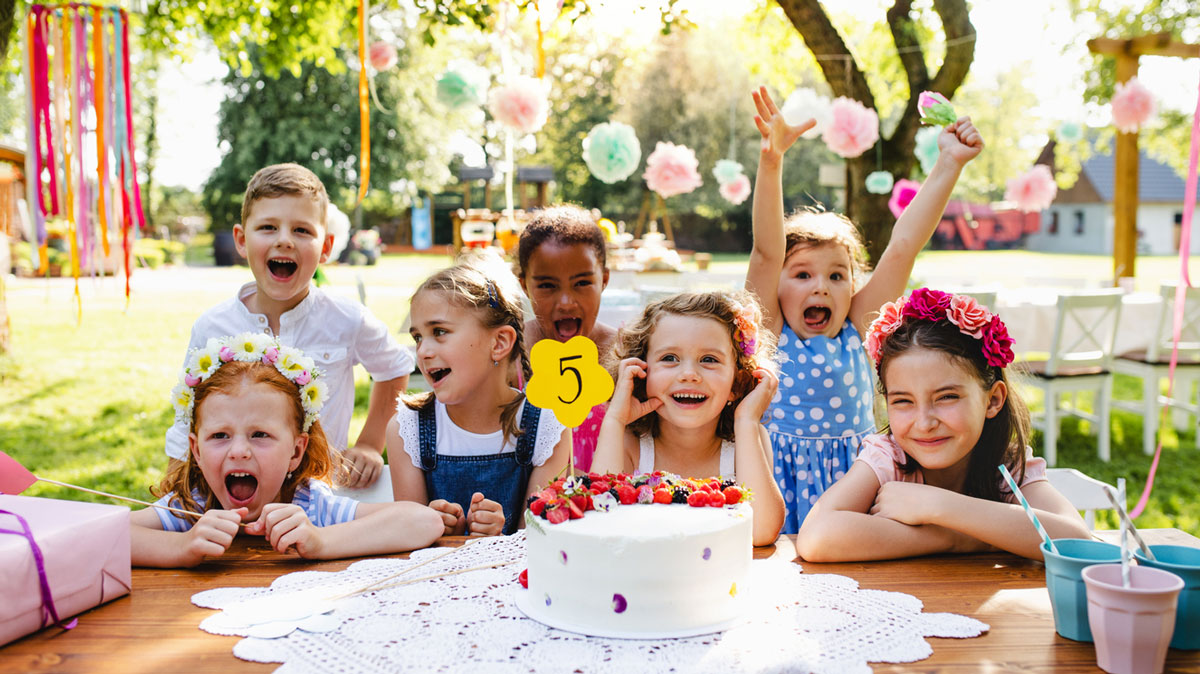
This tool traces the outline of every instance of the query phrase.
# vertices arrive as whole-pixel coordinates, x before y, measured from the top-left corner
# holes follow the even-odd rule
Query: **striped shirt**
[[[310,479],[308,485],[297,488],[291,502],[302,509],[313,524],[319,527],[329,526],[355,520],[358,501],[347,497],[334,495],[329,485],[322,481]],[[162,508],[155,509],[164,531],[186,532],[193,526],[192,522]],[[176,497],[172,492],[157,500],[156,505],[179,507],[178,499],[173,505],[170,501]],[[203,511],[205,507],[205,501],[199,493],[194,490],[193,497]]]

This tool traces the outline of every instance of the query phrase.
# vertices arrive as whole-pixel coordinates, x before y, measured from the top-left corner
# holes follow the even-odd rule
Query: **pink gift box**
[[[97,605],[127,594],[131,591],[130,532],[129,509],[118,506],[0,494],[0,510],[16,513],[25,520],[41,553],[45,578],[59,619],[65,623],[69,618]],[[23,534],[0,534],[0,633],[0,646],[53,623],[46,618],[37,563],[29,541]],[[0,514],[0,529],[22,532],[21,522],[11,514]]]

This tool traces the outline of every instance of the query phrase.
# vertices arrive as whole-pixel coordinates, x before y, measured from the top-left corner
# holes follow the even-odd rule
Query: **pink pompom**
[[[655,149],[647,158],[645,171],[643,175],[648,187],[665,199],[677,195],[691,192],[702,184],[702,179],[697,169],[698,161],[693,150],[685,146],[659,141]]]
[[[823,140],[833,152],[844,158],[852,158],[861,155],[879,140],[879,121],[877,113],[854,100],[846,97],[839,97],[831,103],[831,123],[824,129]]]
[[[1135,76],[1123,84],[1117,84],[1111,102],[1111,106],[1113,125],[1119,130],[1126,133],[1135,133],[1148,122],[1155,112],[1155,102],[1151,93]]]
[[[387,70],[396,65],[398,58],[396,49],[392,44],[380,41],[373,44],[369,47],[368,54],[368,60],[372,68],[377,71],[382,71]]]
[[[918,182],[906,179],[902,179],[894,183],[891,197],[888,203],[889,210],[898,219],[916,195],[922,185]]]
[[[719,188],[720,195],[734,205],[739,205],[745,201],[751,193],[751,185],[748,177],[743,174],[732,180],[722,184]]]
[[[201,380],[198,376],[190,373],[184,374],[184,383],[189,387],[193,387],[193,388],[199,384]]]
[[[1015,203],[1020,211],[1031,212],[1038,212],[1048,207],[1053,201],[1057,192],[1057,187],[1049,166],[1042,164],[1038,164],[1025,173],[1008,181],[1004,199]]]
[[[534,133],[543,127],[547,120],[549,110],[548,95],[545,84],[540,80],[530,77],[517,77],[506,85],[494,88],[490,93],[489,109],[493,117],[502,124],[521,134]]]

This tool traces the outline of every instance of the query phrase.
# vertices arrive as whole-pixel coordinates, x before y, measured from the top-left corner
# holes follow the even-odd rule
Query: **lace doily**
[[[631,671],[746,672],[870,672],[869,662],[914,662],[928,657],[933,651],[925,637],[974,637],[989,629],[981,621],[951,613],[924,613],[921,601],[904,593],[860,589],[855,580],[837,575],[806,575],[797,564],[774,560],[753,561],[749,591],[755,604],[744,623],[720,634],[662,641],[642,641],[588,637],[550,628],[524,616],[514,604],[514,593],[524,591],[515,579],[524,566],[524,531],[511,536],[482,539],[462,551],[430,563],[410,575],[420,577],[505,562],[511,565],[445,576],[337,600],[332,616],[338,622],[306,632],[303,627],[276,639],[246,637],[234,646],[233,655],[248,661],[284,663],[277,671],[288,673],[329,672],[352,673],[412,671],[463,672],[573,672],[626,674]],[[199,607],[223,609],[253,598],[304,593],[309,596],[332,597],[356,590],[446,552],[445,547],[415,551],[410,560],[374,559],[357,562],[341,572],[297,572],[278,577],[269,588],[221,588],[198,593],[191,600]],[[224,612],[205,618],[199,628],[214,634],[245,636],[251,631],[230,621]]]

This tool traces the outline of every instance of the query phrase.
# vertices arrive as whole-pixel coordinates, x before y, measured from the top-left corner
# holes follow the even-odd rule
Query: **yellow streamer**
[[[545,72],[545,64],[546,56],[544,46],[544,36],[541,17],[540,7],[534,2],[535,14],[535,22],[537,30],[537,58],[536,77],[540,79],[544,78]]]
[[[78,282],[80,273],[80,259],[78,245],[76,214],[74,208],[74,198],[71,180],[74,175],[71,148],[71,143],[73,127],[71,118],[68,114],[64,119],[65,127],[63,148],[65,160],[66,212],[68,224],[68,233],[70,248],[70,264],[75,287],[74,291],[77,307],[77,324],[82,322],[82,305]],[[71,109],[77,109],[79,101],[73,99],[73,75],[71,57],[72,51],[71,32],[72,28],[65,12],[60,25],[63,44],[63,53],[57,56],[63,60],[64,86],[68,96],[72,96]],[[82,163],[81,148],[75,148],[80,155],[79,159]]]
[[[110,255],[108,235],[106,197],[107,177],[105,131],[106,124],[104,103],[106,95],[105,87],[104,52],[103,46],[104,24],[100,7],[94,7],[93,12],[93,54],[95,75],[93,88],[96,119],[98,210],[101,229],[102,248],[106,259]]]
[[[359,86],[361,164],[360,185],[356,205],[361,204],[367,193],[369,184],[370,172],[370,115],[367,67],[367,50],[366,41],[367,33],[366,18],[367,10],[366,6],[367,0],[359,0],[358,6],[359,38],[359,59],[360,63]]]

